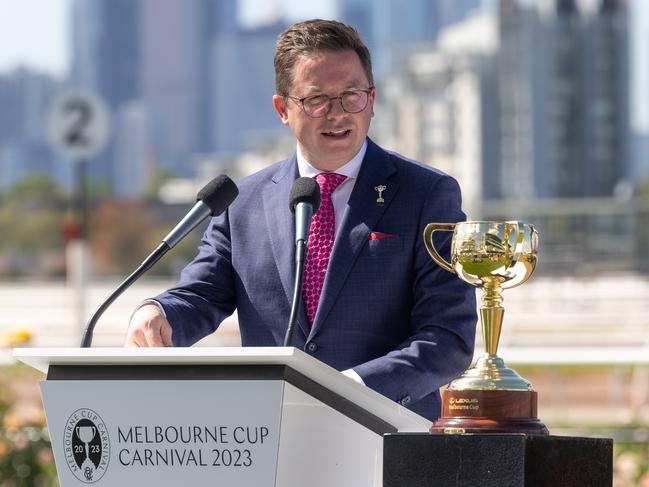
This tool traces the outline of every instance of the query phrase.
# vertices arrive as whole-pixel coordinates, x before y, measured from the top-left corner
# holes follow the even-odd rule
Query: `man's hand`
[[[127,334],[125,347],[169,347],[173,345],[172,340],[172,330],[171,326],[158,306],[154,304],[147,304],[138,309],[133,315],[130,322]]]

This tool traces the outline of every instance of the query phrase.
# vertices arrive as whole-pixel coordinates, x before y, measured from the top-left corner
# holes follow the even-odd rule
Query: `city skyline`
[[[339,20],[357,25],[373,53],[378,115],[369,136],[382,146],[447,172],[460,182],[466,207],[472,218],[500,218],[511,213],[512,201],[531,203],[519,208],[520,218],[545,219],[534,211],[541,206],[556,214],[555,198],[584,198],[601,198],[601,208],[632,201],[633,192],[643,190],[637,182],[648,175],[639,148],[633,161],[626,148],[631,137],[640,149],[644,134],[629,132],[629,67],[626,62],[628,13],[626,0],[608,0],[595,10],[578,7],[579,0],[553,0],[540,8],[514,0],[499,0],[497,9],[480,9],[481,0],[411,0],[408,11],[397,10],[395,0],[338,0]],[[283,158],[295,150],[295,141],[277,119],[270,103],[274,88],[272,58],[276,36],[287,24],[286,19],[265,20],[253,28],[239,29],[237,0],[215,2],[211,0],[77,0],[71,3],[72,67],[64,81],[23,69],[0,77],[0,170],[0,191],[9,191],[29,177],[40,173],[69,190],[76,181],[69,162],[47,145],[41,123],[53,96],[68,86],[82,87],[102,96],[113,114],[112,140],[102,154],[88,161],[88,175],[93,184],[101,184],[108,198],[143,202],[164,194],[156,184],[173,189],[178,177],[197,185],[215,173],[226,172],[236,180],[259,168]],[[599,214],[589,213],[580,234],[611,226]],[[640,219],[630,215],[624,238],[640,227]],[[594,253],[613,248],[605,234]],[[635,163],[637,178],[628,168]]]
[[[72,58],[71,26],[70,11],[71,0],[22,0],[18,2],[11,0],[0,0],[0,74],[6,74],[22,67],[63,79],[67,76]],[[649,21],[649,2],[641,0],[629,0],[630,16],[629,24],[631,77],[629,89],[632,96],[638,102],[631,105],[631,127],[641,132],[649,132],[649,91],[645,87],[649,85]],[[278,19],[278,12],[291,20],[308,17],[335,17],[340,0],[328,0],[315,3],[307,3],[294,0],[240,0],[238,6],[239,22],[246,27],[252,27]],[[482,0],[483,7],[493,5],[493,0]],[[580,0],[580,4],[590,5],[596,0]],[[533,3],[537,0],[521,0],[521,3]]]
[[[272,51],[276,35],[287,25],[288,12],[296,16],[295,1],[275,0],[278,15],[270,9],[255,9],[259,0],[233,0],[229,2],[147,3],[140,9],[137,2],[106,2],[55,0],[51,4],[67,9],[70,65],[64,77],[51,77],[59,89],[69,86],[85,88],[102,96],[113,111],[118,126],[115,133],[141,132],[144,136],[136,142],[141,149],[122,147],[124,155],[144,150],[175,173],[187,164],[188,156],[199,153],[221,153],[238,154],[255,148],[251,141],[266,139],[278,130],[274,114],[265,100],[273,96]],[[399,12],[392,0],[332,0],[320,4],[337,11],[336,18],[357,25],[373,53],[374,72],[381,100],[388,98],[383,81],[388,77],[405,73],[403,62],[413,49],[438,49],[434,43],[441,28],[451,31],[465,15],[489,3],[478,0],[412,0],[408,12]],[[640,81],[646,77],[646,63],[619,67],[622,78],[614,84],[632,96],[631,86],[644,93]],[[549,2],[512,0],[501,4],[537,4],[540,16],[552,16]],[[5,77],[7,85],[24,86],[19,80],[37,74],[28,69],[24,73],[14,72]],[[532,57],[540,57],[553,37],[545,33],[548,40],[526,47]],[[593,15],[592,0],[573,0],[584,19]],[[505,73],[498,82],[506,99],[514,99],[509,74]],[[647,48],[627,41],[625,35],[620,38],[632,55],[643,57]],[[639,121],[648,109],[637,96],[632,102],[633,113]],[[529,80],[534,83],[548,75],[547,70],[557,68],[541,64]],[[464,38],[482,38],[485,34],[468,24]],[[570,34],[558,43],[567,46],[569,57],[577,38]],[[517,45],[504,38],[494,40],[503,49]],[[574,99],[556,99],[557,107],[574,105]],[[482,7],[482,14],[493,18],[498,10]],[[636,2],[635,10],[629,11],[631,20],[644,8]],[[642,33],[646,23],[635,21],[632,25]],[[33,110],[34,103],[25,101],[25,110]],[[34,9],[33,0],[26,0],[24,6]],[[245,17],[248,29],[238,29]],[[553,95],[535,89],[542,98]],[[431,93],[421,92],[418,97],[422,100]],[[429,164],[441,164],[437,156]],[[5,0],[0,0],[0,6],[9,7]],[[630,114],[622,112],[623,119],[628,120]],[[625,21],[619,28],[626,34]],[[605,85],[594,90],[611,90]],[[236,106],[229,106],[233,100],[240,100]],[[573,74],[568,74],[566,80],[572,82]],[[237,111],[238,117],[226,116]],[[126,103],[140,104],[127,108]],[[159,146],[156,139],[169,147]],[[210,19],[203,25],[201,18]],[[566,66],[573,64],[567,57]],[[307,14],[304,6],[300,13]]]

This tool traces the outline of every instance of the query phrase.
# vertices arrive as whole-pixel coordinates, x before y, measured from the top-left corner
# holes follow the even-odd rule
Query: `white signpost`
[[[47,121],[47,133],[49,141],[57,151],[74,163],[77,175],[77,202],[79,217],[79,237],[68,243],[66,250],[67,274],[69,283],[74,287],[77,301],[77,324],[80,331],[84,330],[86,301],[85,296],[89,273],[90,258],[88,244],[88,210],[87,171],[88,159],[97,156],[105,147],[110,133],[110,116],[105,104],[97,95],[81,90],[72,90],[63,93],[56,98],[50,108]]]

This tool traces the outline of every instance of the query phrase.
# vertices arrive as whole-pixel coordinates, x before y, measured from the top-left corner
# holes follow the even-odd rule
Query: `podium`
[[[86,484],[123,487],[149,485],[161,487],[184,485],[193,486],[281,487],[382,486],[384,433],[427,432],[432,423],[293,347],[256,348],[86,348],[14,349],[15,358],[47,374],[47,379],[40,384],[60,485],[70,487]]]

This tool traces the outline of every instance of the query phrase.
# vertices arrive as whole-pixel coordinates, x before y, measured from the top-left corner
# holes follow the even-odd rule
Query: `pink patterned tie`
[[[334,173],[320,173],[315,178],[320,188],[321,194],[321,204],[319,210],[313,215],[310,230],[305,265],[303,289],[303,295],[310,326],[313,324],[327,269],[335,235],[335,215],[331,196],[335,189],[345,180],[346,176]]]

